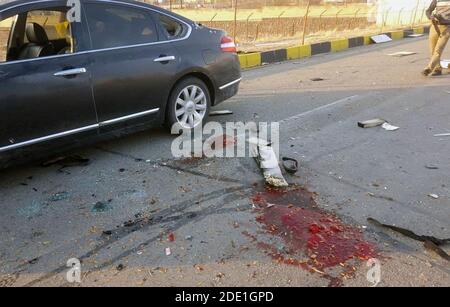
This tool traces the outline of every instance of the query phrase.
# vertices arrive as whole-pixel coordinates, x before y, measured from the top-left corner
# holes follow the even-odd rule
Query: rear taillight
[[[229,52],[236,53],[237,51],[236,46],[232,38],[228,37],[229,36],[225,36],[221,38],[220,47],[221,45],[221,50],[224,52]]]

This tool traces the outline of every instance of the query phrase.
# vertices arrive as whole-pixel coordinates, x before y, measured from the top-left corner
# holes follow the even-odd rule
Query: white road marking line
[[[282,120],[278,121],[280,124],[306,116],[318,111],[346,102],[349,102],[355,99],[360,97],[360,95],[353,95],[333,102],[326,105],[323,105],[314,109],[295,115]]]

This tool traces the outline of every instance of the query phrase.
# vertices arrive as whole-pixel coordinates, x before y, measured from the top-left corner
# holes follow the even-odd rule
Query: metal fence
[[[142,0],[171,10],[210,27],[223,29],[237,41],[241,50],[245,51],[269,48],[274,45],[281,44],[299,44],[310,43],[332,38],[339,38],[354,35],[377,33],[389,30],[418,26],[427,21],[424,2],[411,0],[411,5],[407,7],[400,7],[395,5],[395,0],[393,7],[385,6],[381,8],[376,5],[372,5],[357,3],[349,3],[345,5],[312,5],[310,1],[297,1],[293,4],[280,6],[276,5],[267,5],[267,1],[261,0],[254,0],[250,2],[239,2],[245,0],[231,0],[224,2],[216,2],[208,3],[201,1],[182,2],[178,0],[170,2],[156,3],[151,0]]]
[[[294,4],[288,0],[229,0],[221,2],[214,0],[191,1],[181,0],[141,0],[170,10],[210,27],[223,29],[238,42],[239,51],[258,51],[272,49],[280,45],[285,46],[319,42],[330,39],[372,34],[396,29],[414,27],[422,24],[427,21],[425,12],[426,8],[424,0],[409,0],[410,7],[388,6],[381,7],[374,5],[347,2],[347,5],[312,5],[310,0],[293,0]],[[4,34],[0,24],[0,38]],[[400,0],[394,0],[390,3],[400,3]],[[0,46],[0,53],[5,49]]]

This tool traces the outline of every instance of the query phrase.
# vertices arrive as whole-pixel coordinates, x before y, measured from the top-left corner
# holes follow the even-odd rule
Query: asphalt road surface
[[[0,285],[65,285],[234,286],[371,286],[374,281],[366,276],[369,269],[363,256],[328,267],[301,265],[315,258],[301,245],[292,244],[257,217],[270,211],[255,204],[255,195],[264,190],[261,172],[253,158],[203,159],[178,160],[171,158],[170,146],[174,137],[163,130],[152,130],[83,148],[74,153],[91,160],[88,165],[62,167],[64,163],[42,168],[39,163],[8,169],[0,173]],[[434,137],[435,133],[450,133],[450,74],[435,78],[424,78],[419,74],[429,56],[425,37],[354,49],[245,71],[239,95],[215,108],[233,110],[233,115],[210,118],[219,121],[279,121],[281,132],[280,154],[300,160],[300,171],[295,175],[285,175],[291,186],[300,187],[312,193],[317,206],[306,196],[306,208],[324,216],[333,216],[344,225],[362,233],[365,241],[376,249],[376,257],[381,263],[380,286],[419,286],[423,285],[450,286],[449,263],[419,242],[368,222],[368,217],[421,234],[450,239],[450,137]],[[357,121],[380,117],[401,128],[396,131],[386,131],[379,127],[368,129],[357,128]],[[67,260],[74,257],[81,261],[82,283],[67,283]],[[387,55],[399,51],[412,51],[418,54],[399,58]],[[336,248],[348,248],[342,238]],[[299,206],[293,199],[288,208]],[[279,208],[275,195],[271,200]],[[291,257],[299,260],[286,264]],[[310,81],[321,77],[324,81]],[[437,200],[428,194],[437,194]]]

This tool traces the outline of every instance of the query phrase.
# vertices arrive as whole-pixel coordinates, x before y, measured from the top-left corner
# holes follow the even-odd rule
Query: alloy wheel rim
[[[201,124],[205,116],[207,109],[207,99],[205,93],[199,86],[191,85],[184,88],[179,94],[176,101],[175,110],[175,114],[177,121],[183,128],[187,128],[189,129],[194,128],[200,124]]]

